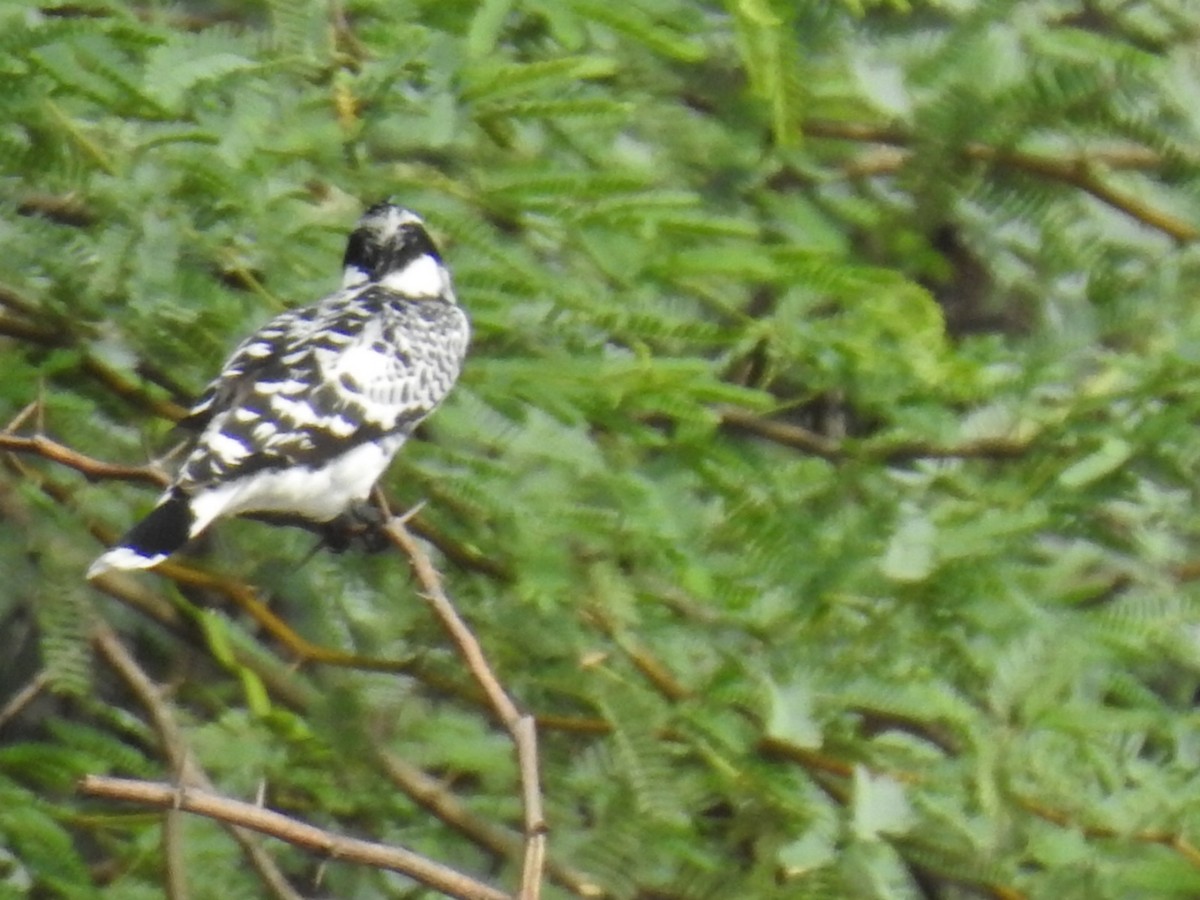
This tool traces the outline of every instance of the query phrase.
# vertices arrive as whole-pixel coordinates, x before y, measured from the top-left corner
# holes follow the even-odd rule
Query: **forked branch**
[[[227,798],[186,784],[197,779],[182,779],[181,786],[98,776],[87,776],[79,787],[86,794],[165,808],[188,811],[245,828],[255,830],[333,858],[366,864],[399,872],[449,896],[471,900],[512,900],[510,895],[408,850],[339,836],[262,807]],[[497,718],[508,729],[516,749],[524,813],[524,856],[518,900],[538,900],[546,861],[546,831],[541,796],[534,717],[519,710],[503,688],[487,662],[479,642],[455,610],[428,555],[399,518],[392,518],[384,530],[391,542],[407,555],[424,596],[454,643]],[[93,635],[100,648],[123,673],[131,666],[112,634],[101,629]],[[177,772],[187,769],[185,752],[169,752]],[[170,728],[161,728],[168,752],[175,745]],[[142,691],[150,699],[152,692]]]

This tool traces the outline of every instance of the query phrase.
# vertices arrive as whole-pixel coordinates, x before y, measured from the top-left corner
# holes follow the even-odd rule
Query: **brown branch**
[[[376,755],[389,779],[418,805],[480,846],[502,857],[512,857],[521,851],[522,841],[520,835],[473,814],[460,799],[448,791],[442,783],[393,753],[377,746]]]
[[[462,568],[476,571],[500,582],[511,583],[516,579],[510,567],[503,562],[490,558],[474,548],[461,544],[434,526],[424,517],[416,515],[407,522],[411,530],[434,545],[449,560]]]
[[[903,146],[910,142],[912,137],[897,127],[876,125],[869,123],[833,120],[809,119],[801,126],[803,134],[807,137],[841,140],[859,143],[876,143]]]
[[[50,679],[49,673],[43,669],[13,695],[0,710],[0,730],[2,730],[6,723],[15,717],[44,690],[49,683]]]
[[[564,733],[602,737],[613,733],[614,729],[612,723],[602,718],[587,718],[541,714],[536,716],[536,723],[539,729],[556,731]]]
[[[1185,583],[1200,580],[1200,561],[1195,560],[1179,564],[1173,568],[1172,573],[1173,577],[1179,581]]]
[[[849,761],[799,745],[787,740],[764,734],[757,742],[756,751],[765,759],[792,762],[811,772],[818,772],[843,778],[853,777],[855,765],[863,765],[874,774],[885,774],[890,778],[901,783],[916,784],[924,780],[917,773],[901,770],[883,769],[867,764]]]
[[[18,313],[18,317],[0,315],[0,334],[48,348],[69,348],[82,344],[66,323],[59,321],[37,321],[48,318],[34,303],[10,288],[0,285],[0,305]],[[186,408],[174,402],[157,397],[98,358],[80,345],[77,368],[92,378],[105,388],[127,402],[168,420],[177,421],[186,414]]]
[[[106,623],[93,621],[90,638],[97,651],[122,678],[149,714],[176,783],[207,787],[206,781],[185,742],[157,687],[138,665]],[[165,892],[169,900],[187,900],[188,895],[183,847],[184,834],[181,811],[167,808],[164,812],[162,832]],[[294,900],[294,894],[288,894],[289,900]]]
[[[525,851],[519,900],[538,900],[546,852],[546,825],[541,803],[535,722],[532,716],[521,713],[501,685],[489,665],[478,641],[459,615],[443,589],[440,576],[419,544],[406,529],[402,519],[393,516],[384,530],[391,541],[407,555],[425,598],[455,644],[473,676],[483,691],[493,712],[510,733],[516,752],[521,785],[524,815]]]
[[[24,195],[18,201],[17,212],[22,215],[42,217],[60,224],[76,227],[86,227],[95,223],[98,219],[97,213],[73,193],[58,195],[46,193],[31,192]]]
[[[880,441],[876,443],[837,441],[797,425],[770,419],[748,410],[731,406],[722,406],[717,409],[721,424],[834,462],[849,459],[885,462],[904,462],[919,459],[986,459],[999,460],[1020,458],[1030,450],[1032,439],[986,438],[950,445],[941,445],[918,441]]]
[[[139,579],[120,572],[108,572],[92,580],[90,584],[166,629],[177,638],[193,646],[208,650],[202,631],[196,622],[184,616],[178,607],[147,588]],[[263,683],[273,700],[295,710],[303,711],[312,705],[316,696],[315,689],[296,672],[294,663],[278,659],[266,648],[257,646],[252,650],[235,643],[232,649],[234,664],[250,671]]]
[[[143,670],[106,623],[97,620],[91,629],[91,639],[98,652],[121,677],[149,714],[177,784],[212,791],[212,783],[192,753],[170,709],[161,697],[161,691]],[[245,829],[229,824],[229,832],[241,847],[272,894],[281,900],[301,900],[301,895],[295,891],[256,838]],[[186,896],[182,883],[180,811],[169,807],[164,824],[164,855],[167,860],[169,896]]]
[[[116,671],[148,713],[174,777],[182,784],[209,787],[202,783],[204,779],[173,716],[161,697],[160,689],[140,667],[109,626],[100,619],[92,623],[90,637],[92,644],[109,665]]]
[[[906,148],[913,143],[913,135],[899,128],[860,122],[813,119],[803,123],[802,130],[806,137],[841,140],[856,143],[871,143]],[[1166,162],[1160,153],[1135,144],[1118,144],[1091,148],[1084,152],[1058,158],[1058,162],[1063,166],[1097,165],[1116,170],[1152,171],[1162,168]],[[985,146],[981,144],[967,144],[968,147]]]
[[[731,406],[721,406],[716,410],[722,425],[745,431],[783,445],[835,462],[844,456],[844,449],[841,443],[796,425],[771,420],[751,411]]]
[[[672,671],[647,648],[634,638],[623,632],[616,623],[599,608],[586,611],[585,619],[595,626],[619,647],[635,668],[653,687],[663,698],[673,703],[679,702],[693,696],[693,692],[679,681]]]
[[[862,179],[894,174],[903,169],[912,158],[911,152],[897,147],[877,147],[858,155],[842,164],[841,172],[848,179]]]
[[[85,351],[80,359],[80,368],[111,392],[132,405],[140,407],[155,415],[176,423],[187,414],[187,410],[182,406],[172,401],[156,397],[114,369]]]
[[[88,796],[127,801],[154,807],[179,809],[266,834],[307,850],[334,859],[362,864],[401,873],[433,889],[462,900],[511,900],[508,894],[408,850],[333,834],[263,807],[226,798],[199,789],[128,779],[89,775],[80,782],[80,790]]]
[[[904,462],[919,459],[972,459],[1005,460],[1021,458],[1028,453],[1032,442],[1027,440],[1004,438],[983,438],[950,445],[938,445],[919,441],[881,442],[876,445],[864,445],[855,457],[886,462]]]
[[[1150,227],[1163,232],[1180,242],[1191,242],[1200,237],[1200,231],[1192,224],[1153,207],[1138,197],[1116,190],[1095,174],[1095,166],[1085,157],[1063,160],[1017,151],[1008,151],[977,143],[971,143],[964,148],[963,153],[969,159],[1010,168],[1047,179],[1060,181],[1078,188],[1136,220]]]
[[[40,312],[37,304],[31,301],[18,291],[7,285],[0,284],[0,305],[26,318],[36,318]]]
[[[0,449],[16,453],[27,453],[36,455],[76,470],[90,480],[114,480],[148,484],[158,487],[165,487],[169,480],[166,474],[155,468],[148,466],[134,467],[107,463],[82,454],[41,435],[24,437],[0,432]]]
[[[1077,830],[1089,838],[1116,839],[1131,839],[1137,842],[1161,845],[1172,849],[1194,867],[1200,868],[1200,850],[1180,833],[1163,829],[1147,829],[1131,832],[1123,832],[1107,826],[1081,824],[1073,820],[1068,813],[1048,806],[1042,802],[1029,797],[1015,796],[1017,803],[1036,817],[1061,827]]]
[[[0,315],[0,335],[45,346],[55,346],[62,337],[59,333],[38,324],[28,322],[22,319],[6,315]]]
[[[1064,157],[1054,157],[999,148],[980,142],[969,142],[960,150],[964,159],[1012,169],[1045,179],[1063,182],[1079,189],[1136,220],[1181,242],[1189,242],[1200,238],[1200,230],[1195,225],[1157,209],[1136,196],[1119,191],[1107,184],[1097,173],[1098,169],[1147,171],[1160,169],[1165,163],[1160,154],[1137,146],[1098,149]],[[863,123],[811,120],[802,126],[803,133],[809,137],[881,144],[906,149],[914,142],[913,136],[897,128]],[[905,149],[898,153],[869,154],[865,159],[850,163],[846,168],[848,176],[882,174],[899,170],[912,158],[913,151]]]
[[[223,595],[271,635],[302,663],[318,663],[334,666],[367,670],[403,673],[411,672],[415,667],[415,659],[388,659],[362,656],[314,644],[298,634],[259,598],[257,589],[246,583],[226,576],[208,572],[174,560],[168,560],[155,566],[155,572],[173,581],[179,586],[214,591]]]
[[[392,782],[421,807],[480,846],[503,858],[512,858],[522,851],[523,837],[516,832],[494,824],[477,816],[441,782],[387,750],[376,748],[377,756]],[[549,878],[582,898],[599,898],[606,896],[603,888],[590,877],[547,858],[546,869]]]
[[[164,818],[162,830],[162,848],[165,886],[164,890],[167,900],[189,900],[186,877],[186,868],[183,851],[184,831],[184,817],[182,812],[176,809],[166,809],[163,814]]]

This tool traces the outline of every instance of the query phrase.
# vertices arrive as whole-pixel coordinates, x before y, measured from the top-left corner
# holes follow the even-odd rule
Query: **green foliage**
[[[398,505],[428,501],[416,521],[436,539],[447,584],[515,698],[538,715],[552,857],[614,897],[1188,897],[1200,892],[1200,735],[1192,705],[1200,682],[1195,550],[1200,380],[1198,86],[1187,2],[723,3],[516,0],[149,5],[102,2],[41,6],[0,0],[0,418],[43,403],[14,433],[36,429],[95,459],[136,465],[170,445],[165,410],[194,396],[235,341],[273,314],[333,288],[345,233],[365,203],[391,196],[425,215],[443,246],[476,336],[461,385],[385,478]],[[517,866],[430,813],[384,774],[385,752],[421,767],[483,820],[515,827],[521,811],[509,752],[396,556],[306,555],[307,537],[246,521],[220,524],[203,565],[254,586],[302,636],[348,654],[403,662],[404,674],[313,664],[306,668],[219,598],[148,575],[129,596],[102,597],[80,583],[100,530],[125,527],[153,498],[143,485],[90,484],[64,466],[23,454],[0,482],[1,596],[0,710],[28,684],[35,701],[0,718],[0,895],[133,898],[162,895],[161,816],[82,801],[72,786],[85,773],[172,778],[152,718],[88,642],[94,616],[112,622],[165,693],[186,742],[221,791],[248,799],[265,783],[269,805],[326,828],[394,842],[511,886]],[[264,896],[237,843],[210,822],[184,829],[184,869],[200,896]],[[410,896],[402,879],[334,862],[321,889],[338,896]],[[318,861],[272,848],[292,884],[307,892]]]

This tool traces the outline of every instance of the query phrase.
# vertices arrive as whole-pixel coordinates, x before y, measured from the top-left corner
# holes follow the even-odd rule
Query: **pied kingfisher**
[[[364,500],[412,430],[442,402],[458,377],[469,339],[469,321],[457,303],[448,272],[420,217],[395,205],[383,202],[368,209],[347,241],[342,288],[310,306],[282,313],[241,343],[180,424],[198,431],[195,445],[153,510],[90,566],[88,578],[112,569],[140,569],[158,564],[220,517],[248,513],[327,524]]]

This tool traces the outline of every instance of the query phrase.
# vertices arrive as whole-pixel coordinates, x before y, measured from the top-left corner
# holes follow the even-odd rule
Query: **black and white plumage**
[[[383,203],[368,209],[347,241],[342,288],[309,307],[282,313],[240,344],[181,424],[200,432],[195,445],[153,511],[89,568],[89,578],[111,569],[139,569],[156,565],[220,517],[257,512],[319,523],[331,521],[367,495],[415,426],[441,403],[458,377],[469,339],[469,322],[456,302],[449,274],[420,218],[399,206]]]

